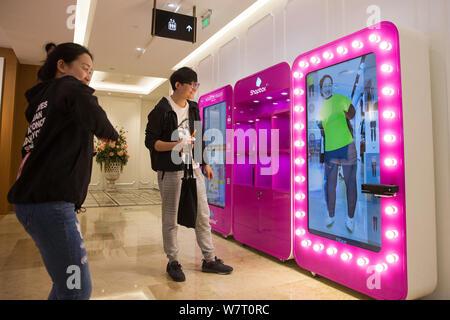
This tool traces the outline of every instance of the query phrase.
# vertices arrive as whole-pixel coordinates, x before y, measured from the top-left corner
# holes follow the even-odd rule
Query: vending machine
[[[420,33],[399,29],[391,22],[382,22],[301,55],[295,61],[292,68],[293,101],[292,106],[292,134],[293,148],[292,203],[294,215],[294,256],[299,266],[316,274],[325,277],[377,299],[415,299],[431,293],[436,286],[437,276],[434,177],[429,55],[427,43]]]
[[[286,260],[292,258],[292,220],[290,179],[291,175],[291,130],[290,125],[291,121],[290,100],[291,95],[290,78],[290,66],[286,63],[281,63],[238,81],[234,89],[233,128],[233,148],[234,152],[233,161],[233,234],[236,240],[281,259]]]
[[[211,182],[205,178],[207,197],[210,208],[210,223],[213,230],[220,233],[226,237],[232,234],[231,224],[232,226],[232,187],[233,167],[231,163],[226,161],[227,158],[231,158],[231,148],[232,142],[226,132],[232,128],[233,88],[229,85],[199,97],[199,110],[203,125],[203,131],[207,155],[209,160],[209,164],[214,173],[214,180]]]

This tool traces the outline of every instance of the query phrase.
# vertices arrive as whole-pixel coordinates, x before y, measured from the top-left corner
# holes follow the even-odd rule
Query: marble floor
[[[217,256],[233,267],[234,271],[230,276],[201,273],[201,253],[196,243],[194,231],[179,227],[180,262],[186,275],[187,280],[181,284],[171,281],[165,271],[167,261],[162,247],[161,224],[161,205],[148,205],[146,206],[128,206],[88,208],[87,212],[78,216],[87,248],[93,288],[92,299],[106,299],[129,300],[151,299],[174,300],[180,299],[223,300],[283,300],[287,299],[300,300],[322,299],[341,300],[369,299],[368,297],[323,278],[313,278],[310,273],[298,267],[293,260],[282,262],[277,259],[241,244],[231,238],[226,239],[217,233],[212,233]],[[51,286],[50,279],[43,265],[39,252],[14,215],[0,216],[0,300],[33,299],[47,299]]]

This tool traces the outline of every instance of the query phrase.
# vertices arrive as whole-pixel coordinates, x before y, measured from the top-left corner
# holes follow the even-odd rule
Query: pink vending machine
[[[294,257],[301,267],[377,299],[413,299],[425,296],[434,290],[437,280],[434,174],[429,60],[427,43],[422,35],[416,32],[400,29],[390,22],[383,22],[301,55],[295,60],[292,70],[293,102],[292,106],[293,174],[292,179],[294,223]]]
[[[236,240],[283,260],[291,259],[292,247],[292,227],[290,178],[291,172],[290,113],[290,66],[286,63],[281,63],[268,69],[238,81],[235,86],[233,116],[233,152],[234,171],[233,176],[233,234]]]
[[[222,234],[226,237],[232,234],[231,226],[232,222],[232,187],[233,165],[225,160],[230,157],[232,141],[225,133],[232,128],[233,88],[229,85],[204,95],[199,100],[200,115],[203,125],[203,131],[206,147],[207,156],[209,157],[210,166],[214,172],[214,180],[211,182],[205,178],[206,187],[208,202],[210,206],[210,223],[213,230]]]

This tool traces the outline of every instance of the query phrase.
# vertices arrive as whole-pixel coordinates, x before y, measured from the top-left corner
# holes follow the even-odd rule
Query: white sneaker
[[[354,219],[350,218],[347,218],[346,222],[346,226],[349,232],[352,233],[353,233],[354,229]]]
[[[334,223],[335,221],[335,217],[329,217],[329,216],[325,219],[326,225],[326,227],[330,228]]]

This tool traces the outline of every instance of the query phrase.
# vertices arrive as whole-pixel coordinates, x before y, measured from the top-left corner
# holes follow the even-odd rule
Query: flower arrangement
[[[103,170],[103,164],[105,167],[109,167],[110,163],[120,163],[120,171],[122,172],[124,167],[127,163],[130,156],[127,149],[128,148],[125,133],[127,132],[122,128],[119,132],[119,138],[115,141],[111,141],[107,142],[103,141],[96,141],[96,162],[100,164],[101,170]]]

